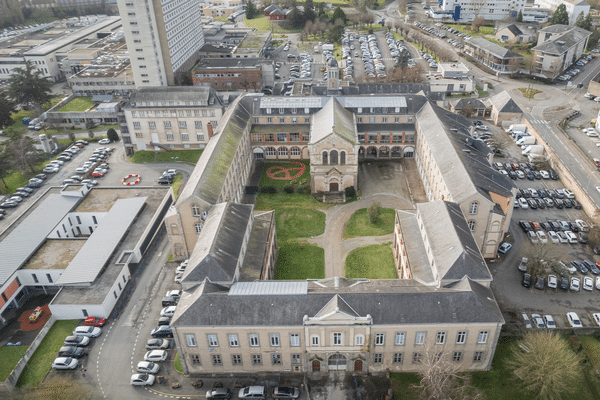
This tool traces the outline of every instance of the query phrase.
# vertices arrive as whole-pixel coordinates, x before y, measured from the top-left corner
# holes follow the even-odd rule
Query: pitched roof
[[[518,36],[524,33],[514,24],[512,24],[506,27],[514,36]]]
[[[489,103],[497,109],[501,113],[522,113],[522,111],[518,105],[514,101],[505,89],[504,91],[493,96],[489,99]]]
[[[313,316],[318,318],[322,318],[333,314],[337,312],[340,312],[347,315],[351,317],[359,317],[355,310],[350,307],[347,302],[343,300],[340,296],[336,294],[332,298],[318,313]]]
[[[465,109],[466,106],[470,104],[474,106],[475,110],[483,109],[487,108],[485,104],[480,100],[479,99],[467,98],[460,98],[462,99],[455,100],[450,102],[455,110],[461,110]]]
[[[593,33],[581,28],[573,26],[567,26],[561,25],[565,28],[553,33],[563,33],[532,48],[533,51],[540,51],[546,53],[558,55],[563,54],[574,46],[583,41]],[[548,31],[543,28],[542,32],[548,32],[552,33],[552,31]]]
[[[327,287],[319,285],[319,281],[309,282],[309,291],[304,294],[272,294],[252,295],[225,295],[222,291],[215,293],[202,292],[204,284],[200,286],[190,295],[182,296],[171,324],[175,327],[200,326],[302,326],[305,316],[315,316],[332,304],[332,298],[338,294],[337,303],[340,309],[351,310],[360,317],[372,316],[373,325],[408,324],[432,324],[505,323],[490,288],[464,278],[467,283],[446,288],[428,287],[416,285],[411,281],[398,280],[368,281],[349,287]],[[269,285],[270,281],[261,281],[252,283],[258,285]],[[241,283],[233,283],[232,289]]]
[[[207,218],[190,257],[189,262],[182,280],[183,283],[201,283],[206,277],[215,282],[232,282],[236,276],[237,270],[240,263],[241,253],[245,235],[248,225],[252,223],[253,206],[227,202],[215,205],[210,210]]]
[[[331,97],[322,109],[315,113],[311,122],[310,139],[309,144],[317,143],[329,135],[334,134],[353,144],[358,144],[354,114],[350,111],[344,108],[335,97]]]
[[[240,102],[244,95],[240,95],[228,108],[220,121],[220,125],[204,150],[180,196],[180,200],[196,195],[210,204],[217,204],[226,177],[233,160],[234,155],[250,121],[250,115]]]
[[[473,47],[477,47],[502,59],[513,58],[524,58],[519,54],[515,53],[510,50],[506,48],[489,41],[483,38],[473,38],[468,41],[468,45],[470,45]]]

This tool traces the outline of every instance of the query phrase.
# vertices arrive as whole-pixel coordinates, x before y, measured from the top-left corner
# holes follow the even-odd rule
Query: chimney
[[[209,139],[213,136],[213,129],[212,124],[210,121],[207,125],[207,127]]]

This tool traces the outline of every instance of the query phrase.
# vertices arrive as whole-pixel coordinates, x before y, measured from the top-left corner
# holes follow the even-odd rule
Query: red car
[[[84,325],[91,326],[96,326],[101,327],[105,324],[105,320],[103,318],[95,317],[87,317],[84,322]]]
[[[92,175],[92,177],[103,177],[105,174],[101,172],[93,172]]]

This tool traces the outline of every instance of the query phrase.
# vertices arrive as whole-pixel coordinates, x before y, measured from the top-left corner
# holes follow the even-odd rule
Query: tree
[[[523,22],[523,17],[522,10],[520,10],[517,17],[516,22]]]
[[[76,136],[75,138],[75,133],[73,132],[69,132],[68,135],[68,137],[71,142],[75,142]]]
[[[522,252],[523,256],[528,258],[528,271],[533,276],[538,276],[546,273],[546,269],[551,269],[555,262],[557,263],[561,254],[557,249],[557,247],[550,244],[542,244],[540,243],[536,244],[528,243],[524,248]]]
[[[4,177],[8,176],[10,172],[10,167],[11,167],[9,159],[10,155],[8,151],[7,150],[6,146],[2,146],[0,149],[0,179],[5,187],[7,187],[5,180],[4,182]]]
[[[332,16],[330,20],[331,22],[336,23],[337,20],[340,19],[342,20],[344,24],[346,24],[348,19],[345,13],[341,8],[339,5],[338,7],[336,7]]]
[[[520,378],[526,390],[539,399],[550,400],[570,397],[566,394],[573,389],[574,382],[579,382],[582,376],[581,357],[571,349],[568,344],[561,336],[550,331],[530,331],[520,340],[516,342],[512,349],[512,358],[507,361],[507,365],[515,370],[515,375]]]
[[[598,29],[594,29],[588,39],[587,48],[589,50],[595,49],[600,41],[600,32]]]
[[[551,25],[558,24],[569,25],[569,17],[568,13],[564,4],[560,4],[555,11],[549,23]]]
[[[369,218],[370,222],[373,224],[377,223],[378,220],[381,213],[381,207],[380,203],[376,202],[375,202],[368,207],[367,211]]]
[[[314,5],[313,0],[306,0],[304,6],[304,18],[305,22],[311,21],[311,22],[315,20],[317,16],[314,10]]]
[[[42,153],[34,147],[33,139],[26,136],[18,136],[11,138],[8,148],[9,154],[10,152],[9,161],[10,165],[15,169],[25,172],[28,168],[32,174],[36,173],[34,166],[41,162],[42,157]]]
[[[472,22],[472,23],[471,27],[474,32],[479,32],[480,25],[481,26],[485,24],[485,19],[481,17],[476,17]]]
[[[396,65],[401,68],[403,68],[407,67],[408,63],[408,62],[410,59],[410,53],[407,51],[401,51],[398,57],[398,61]]]
[[[588,15],[584,17],[584,15],[582,11],[577,18],[575,25],[576,26],[580,28],[585,29],[589,31],[592,31],[592,21],[590,13],[588,13]]]
[[[119,141],[119,137],[117,133],[114,128],[109,128],[107,131],[107,138],[111,140],[112,142],[116,142]]]
[[[252,19],[256,17],[258,11],[252,0],[246,2],[246,16],[248,19]]]
[[[15,111],[15,106],[13,102],[9,99],[6,93],[0,93],[0,128],[4,128],[13,124],[12,115]]]
[[[592,249],[599,245],[600,245],[600,229],[597,225],[593,225],[587,233],[588,237],[588,243],[589,245]]]
[[[19,68],[15,68],[13,73],[8,81],[8,95],[15,103],[27,106],[33,104],[39,107],[50,100],[50,93],[53,85],[52,81],[48,78],[41,76],[41,71],[36,68],[30,61],[26,61],[25,69]]]
[[[335,43],[339,43],[341,40],[342,35],[344,31],[344,25],[338,24],[332,28],[327,31],[326,36],[328,40]]]

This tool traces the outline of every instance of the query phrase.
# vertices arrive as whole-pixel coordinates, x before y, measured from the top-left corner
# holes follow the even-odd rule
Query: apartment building
[[[439,10],[434,10],[434,14],[444,14],[456,21],[463,22],[471,22],[477,18],[482,18],[486,20],[498,20],[515,19],[520,11],[522,11],[527,2],[524,0],[511,1],[513,0],[502,0],[491,2],[476,0],[461,1],[457,0],[443,0]]]
[[[180,79],[179,72],[187,70],[198,60],[198,52],[204,43],[198,0],[181,1],[177,0],[150,0],[146,1],[118,0],[119,12],[121,16],[126,40],[130,54],[135,80],[137,87],[154,86],[174,86]]]
[[[582,0],[535,0],[535,4],[538,5],[542,8],[546,8],[554,12],[558,6],[562,4],[565,5],[567,12],[569,16],[569,25],[574,25],[578,17],[582,12],[585,18],[590,11],[590,5]]]
[[[537,45],[532,48],[534,55],[534,67],[532,72],[553,79],[560,75],[580,58],[587,46],[588,40],[592,33],[579,27],[556,24],[544,28],[539,31]]]
[[[211,87],[142,87],[131,97],[124,109],[124,115],[127,125],[126,133],[122,131],[125,148],[130,152],[158,148],[178,149],[189,148],[204,148],[217,128],[224,111],[224,107],[220,98]]]
[[[511,74],[517,70],[519,60],[524,57],[501,46],[491,42],[483,38],[473,38],[465,42],[465,53],[472,57],[478,63],[490,69],[492,73],[498,74]]]

